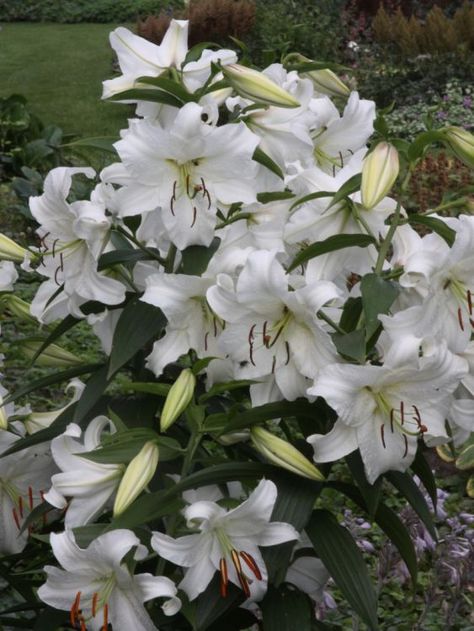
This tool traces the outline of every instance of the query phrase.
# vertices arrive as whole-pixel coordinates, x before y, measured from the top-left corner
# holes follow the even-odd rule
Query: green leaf
[[[437,488],[435,479],[433,473],[420,448],[419,447],[414,460],[411,466],[412,471],[416,474],[423,484],[433,504],[435,511],[437,507]]]
[[[109,363],[108,377],[112,376],[138,352],[160,334],[166,324],[166,319],[161,310],[134,297],[127,305],[120,316],[115,329]]]
[[[84,548],[88,547],[91,542],[98,537],[104,533],[108,526],[108,524],[104,523],[99,523],[95,524],[89,524],[85,526],[81,526],[73,528],[74,537],[77,544],[80,548]]]
[[[277,499],[272,514],[272,521],[286,522],[294,526],[296,530],[301,531],[305,528],[311,516],[315,502],[322,489],[323,485],[280,470],[280,472],[271,476],[277,487]],[[285,580],[286,572],[295,543],[294,540],[286,543],[266,548],[261,551],[267,567],[270,582],[277,585]]]
[[[178,442],[171,438],[159,436],[156,432],[148,428],[136,428],[128,430],[121,431],[111,435],[104,440],[101,448],[86,452],[81,452],[80,456],[95,462],[107,464],[128,464],[139,452],[145,443],[149,441],[153,441],[157,443],[159,447],[159,462],[171,460],[183,454],[183,450]]]
[[[374,484],[370,484],[367,480],[363,463],[359,451],[355,451],[346,458],[351,473],[360,491],[366,505],[370,518],[373,519],[379,505],[381,496],[383,479],[380,475]]]
[[[306,261],[321,255],[334,251],[350,247],[365,247],[376,242],[375,238],[369,235],[361,234],[341,234],[328,237],[327,239],[312,244],[300,252],[295,258],[288,268],[288,273]]]
[[[354,610],[368,626],[372,631],[378,629],[377,614],[377,600],[364,559],[349,531],[338,523],[335,517],[328,510],[315,510],[306,528],[307,533],[316,552],[346,599]]]
[[[380,503],[378,503],[374,516],[369,515],[385,533],[397,548],[409,571],[414,588],[416,586],[418,569],[416,552],[409,532],[393,510]],[[364,510],[371,512],[362,494],[353,486],[348,484],[336,482],[331,484],[331,487],[336,489],[343,493]]]
[[[214,431],[219,431],[223,433],[245,429],[255,424],[281,417],[299,416],[309,418],[313,418],[314,414],[314,407],[305,399],[298,399],[295,401],[281,401],[269,403],[238,413],[234,413],[231,419],[228,413],[222,413],[211,415],[205,420],[203,431],[209,432]]]
[[[430,145],[443,140],[443,134],[435,130],[424,132],[417,136],[408,149],[408,159],[412,162],[420,158],[423,154],[426,148]]]
[[[98,264],[98,271],[101,271],[115,265],[120,264],[134,263],[141,260],[154,260],[153,257],[142,250],[138,249],[136,250],[125,249],[121,250],[116,250],[102,254],[99,259]],[[149,249],[159,257],[159,251],[153,247]]]
[[[4,405],[17,400],[21,397],[32,392],[51,385],[64,382],[78,376],[93,372],[102,366],[102,364],[88,364],[72,368],[45,376],[30,382],[4,398],[3,405]]]
[[[192,275],[201,275],[205,272],[210,261],[220,245],[220,238],[215,237],[209,246],[202,246],[196,245],[185,248],[182,252],[182,258],[178,273]]]
[[[361,189],[362,174],[358,173],[345,182],[341,187],[334,195],[330,205],[331,207],[335,205],[346,198],[351,194]]]
[[[363,309],[365,317],[366,340],[369,340],[381,325],[378,319],[378,314],[387,314],[399,292],[396,283],[382,279],[376,274],[371,274],[367,274],[361,279],[360,286]]]
[[[307,595],[296,589],[288,586],[283,586],[278,589],[270,586],[264,599],[260,604],[263,616],[263,631],[311,631],[312,627],[312,613],[313,607]]]
[[[437,542],[437,535],[430,510],[426,501],[421,491],[414,481],[410,474],[392,471],[385,474],[386,479],[405,497],[418,515],[426,527],[432,538]]]
[[[253,160],[266,167],[267,168],[281,179],[283,180],[284,178],[283,172],[277,163],[273,161],[273,159],[259,147],[257,147],[254,152],[253,157],[252,155]]]
[[[136,101],[140,100],[161,103],[178,108],[182,108],[183,102],[170,93],[157,89],[137,88],[135,89],[130,89],[113,95],[108,98],[108,100],[115,101],[120,101],[127,100]]]
[[[360,362],[364,361],[366,354],[365,334],[363,330],[356,330],[346,334],[335,333],[331,334],[331,337],[339,354],[350,359]]]
[[[64,147],[70,147],[74,149],[76,147],[90,149],[97,149],[117,155],[116,148],[112,145],[119,139],[115,137],[105,137],[99,137],[87,138],[79,139],[69,143],[61,145]]]
[[[319,191],[304,196],[296,200],[292,205],[289,210],[292,211],[296,208],[306,203],[315,199],[326,198],[332,198],[334,194],[334,191]]]
[[[287,191],[280,192],[275,192],[257,193],[257,199],[260,203],[265,204],[277,201],[288,200],[294,198],[294,193]]]
[[[200,58],[202,54],[205,49],[218,49],[221,47],[214,42],[204,41],[197,44],[190,48],[186,55],[185,59],[182,65],[186,65],[186,64],[191,62],[196,61]]]
[[[183,103],[194,101],[194,95],[188,92],[186,88],[181,84],[171,79],[162,76],[154,77],[145,76],[137,79],[136,82],[156,86],[165,92],[170,94]]]
[[[213,397],[217,395],[232,391],[237,389],[246,388],[253,384],[258,383],[257,381],[253,380],[236,380],[228,382],[218,383],[213,386],[205,393],[199,397],[199,404],[201,404]]]
[[[66,332],[72,328],[81,321],[81,320],[71,315],[68,315],[58,324],[38,348],[31,360],[32,365],[39,356],[48,346],[54,342]]]
[[[450,247],[453,245],[456,236],[456,232],[440,219],[434,217],[417,214],[410,214],[407,221],[411,224],[419,224],[424,225],[444,239]]]
[[[124,390],[128,389],[139,392],[143,392],[153,394],[159,396],[166,397],[171,387],[171,385],[163,383],[153,382],[142,382],[132,382],[124,384]]]
[[[339,326],[345,331],[350,332],[357,328],[362,312],[362,299],[359,297],[355,298],[348,298],[344,305],[342,314],[339,322]]]
[[[227,595],[224,599],[220,594],[220,574],[215,574],[205,591],[196,599],[195,627],[196,631],[204,631],[209,628],[212,624],[226,614],[231,607],[234,614],[236,609],[245,599],[243,592],[229,582]],[[229,627],[222,625],[220,629],[224,628],[228,629]]]

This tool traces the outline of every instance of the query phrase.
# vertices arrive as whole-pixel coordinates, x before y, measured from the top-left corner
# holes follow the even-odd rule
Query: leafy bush
[[[179,0],[43,0],[39,3],[35,0],[10,0],[10,2],[0,2],[0,20],[6,22],[14,21],[74,23],[81,22],[111,22],[135,20],[139,16],[144,16],[162,11],[170,11],[174,8],[180,8],[184,4]]]
[[[255,3],[251,0],[192,0],[182,12],[176,12],[173,17],[189,20],[189,41],[191,45],[204,41],[212,41],[220,43],[228,43],[229,36],[241,38],[253,27],[255,20]],[[150,15],[144,20],[138,20],[137,30],[139,35],[157,44],[161,43],[163,37],[169,25],[171,18],[170,14],[162,11],[159,16]]]
[[[373,21],[372,27],[376,40],[383,46],[392,45],[403,57],[426,53],[436,54],[455,51],[459,48],[474,50],[474,7],[466,0],[461,8],[457,10],[452,18],[447,17],[439,6],[435,5],[429,12],[423,21],[412,15],[409,19],[405,16],[400,8],[393,14],[387,13],[382,5]]]

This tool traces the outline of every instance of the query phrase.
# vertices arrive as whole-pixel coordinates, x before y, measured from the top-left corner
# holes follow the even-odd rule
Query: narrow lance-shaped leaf
[[[366,247],[377,242],[375,238],[369,235],[361,234],[340,234],[329,237],[323,241],[316,242],[304,249],[297,255],[288,268],[288,272],[290,272],[303,263],[318,256],[334,251],[350,247]]]
[[[377,614],[377,600],[364,559],[353,538],[346,528],[342,527],[328,510],[315,510],[306,528],[307,533],[316,552],[346,599],[354,610],[368,626],[373,631],[378,629]]]

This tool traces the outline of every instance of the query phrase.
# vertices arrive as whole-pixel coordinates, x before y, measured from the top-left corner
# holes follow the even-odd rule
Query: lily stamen
[[[107,631],[108,627],[108,604],[106,603],[103,608],[104,620],[103,631]]]
[[[462,311],[460,306],[457,311],[458,318],[458,322],[461,329],[464,333],[464,325],[462,315]]]
[[[12,510],[13,518],[18,529],[19,531],[21,528],[21,527],[18,515],[15,507],[14,506]]]
[[[92,616],[95,617],[97,612],[97,608],[98,594],[97,592],[94,592],[92,599]]]
[[[406,434],[403,434],[403,436],[405,444],[405,448],[404,453],[402,457],[405,458],[407,456],[408,452],[408,440]]]
[[[381,433],[381,439],[384,450],[385,448],[386,450],[386,446],[384,434],[384,425],[382,424],[380,429]]]
[[[228,578],[227,563],[225,558],[221,558],[220,563],[220,575],[221,573],[220,591],[221,597],[225,598],[227,595],[228,582]]]
[[[262,580],[262,575],[258,566],[254,559],[251,555],[244,551],[240,551],[240,555],[250,569],[258,580]]]
[[[469,313],[472,317],[473,313],[473,308],[471,291],[468,288],[467,293],[467,298]]]
[[[30,510],[32,510],[34,505],[33,498],[33,490],[31,486],[29,486],[28,489],[29,506]]]
[[[243,572],[238,554],[236,550],[232,548],[231,555],[234,566],[242,589],[247,597],[250,597],[250,590],[247,578]]]
[[[70,618],[71,626],[75,628],[76,626],[76,620],[77,620],[79,616],[79,612],[81,593],[82,592],[78,591],[75,598],[70,610]]]
[[[18,504],[20,516],[23,520],[23,500],[22,496],[19,496],[18,500]]]
[[[194,205],[193,208],[193,218],[192,222],[190,226],[192,228],[195,224],[197,217],[197,209]]]

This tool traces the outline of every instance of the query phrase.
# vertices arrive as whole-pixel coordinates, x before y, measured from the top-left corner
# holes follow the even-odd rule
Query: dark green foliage
[[[35,0],[1,0],[0,5],[0,20],[7,22],[21,21],[36,22],[54,22],[67,23],[90,22],[104,23],[118,21],[127,21],[134,20],[138,17],[182,7],[182,3],[178,0],[43,0],[39,2]]]

